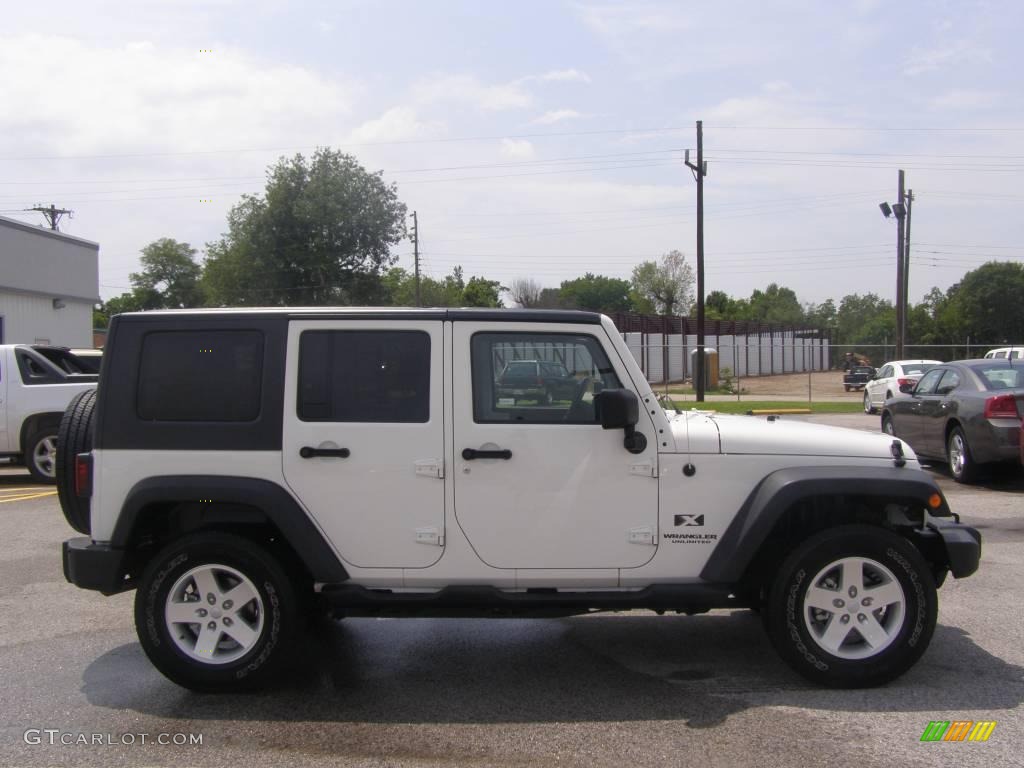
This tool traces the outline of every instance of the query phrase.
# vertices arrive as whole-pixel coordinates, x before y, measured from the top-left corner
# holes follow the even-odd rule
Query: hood
[[[764,417],[733,415],[691,411],[674,417],[671,422],[679,449],[693,453],[763,454],[876,458],[891,459],[891,445],[894,438],[884,434],[818,424],[780,417],[770,421]],[[903,450],[907,459],[915,459],[915,454],[904,441]]]

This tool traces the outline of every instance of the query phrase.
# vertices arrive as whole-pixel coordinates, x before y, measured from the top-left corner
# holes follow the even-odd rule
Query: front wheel
[[[838,527],[818,534],[805,541],[782,565],[773,584],[768,606],[772,618],[768,626],[773,645],[788,664],[806,678],[834,689],[879,686],[900,676],[916,663],[930,642],[937,620],[937,592],[930,568],[916,548],[894,533],[869,526],[852,525]]]
[[[895,433],[893,421],[889,413],[882,416],[881,425],[881,431],[890,436],[895,436]]]
[[[293,650],[302,618],[295,585],[273,555],[259,545],[235,535],[219,533],[198,533],[173,543],[153,558],[139,582],[135,603],[136,630],[144,651],[157,669],[176,684],[198,691],[225,692],[257,689],[273,681],[294,658]]]
[[[863,406],[865,414],[872,414],[876,412],[875,408],[872,404],[870,394],[865,390],[863,401]]]

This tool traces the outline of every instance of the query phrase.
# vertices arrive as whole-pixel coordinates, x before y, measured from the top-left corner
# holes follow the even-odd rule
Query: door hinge
[[[657,477],[657,471],[655,465],[649,461],[636,463],[632,464],[631,463],[629,472],[633,475],[638,475],[648,477]]]
[[[628,534],[628,542],[634,544],[655,545],[654,535],[651,527],[638,527],[629,529]]]
[[[444,536],[438,532],[437,528],[429,527],[431,528],[419,528],[415,530],[415,539],[416,543],[440,546],[444,547]]]
[[[444,464],[443,460],[431,459],[429,460],[420,460],[415,462],[415,474],[418,475],[444,479]]]

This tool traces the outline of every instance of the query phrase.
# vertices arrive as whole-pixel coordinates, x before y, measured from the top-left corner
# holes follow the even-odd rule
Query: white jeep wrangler
[[[941,493],[904,443],[886,436],[771,419],[664,411],[609,318],[592,313],[518,310],[368,310],[328,308],[157,312],[121,315],[112,319],[102,386],[71,403],[61,424],[60,453],[63,506],[70,525],[88,536],[64,542],[64,575],[75,585],[109,594],[136,588],[135,617],[140,643],[157,669],[189,689],[222,691],[261,686],[286,668],[309,613],[323,609],[342,616],[557,616],[638,609],[688,614],[741,606],[760,610],[775,648],[798,672],[826,686],[874,686],[899,676],[925,652],[937,619],[937,587],[947,575],[968,576],[979,566],[980,535],[954,519]],[[550,361],[573,376],[574,386],[552,397],[505,392],[501,374],[512,360]]]

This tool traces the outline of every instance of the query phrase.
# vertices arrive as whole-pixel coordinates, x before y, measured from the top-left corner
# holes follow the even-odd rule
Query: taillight
[[[74,466],[74,485],[76,497],[85,498],[91,497],[92,491],[92,459],[91,454],[87,453],[76,454]]]
[[[911,378],[897,378],[897,388],[909,385],[912,386],[916,384],[916,380]]]
[[[1010,418],[1015,419],[1019,418],[1017,413],[1016,400],[1013,395],[1000,395],[989,397],[985,402],[984,416],[986,419],[993,418]]]

